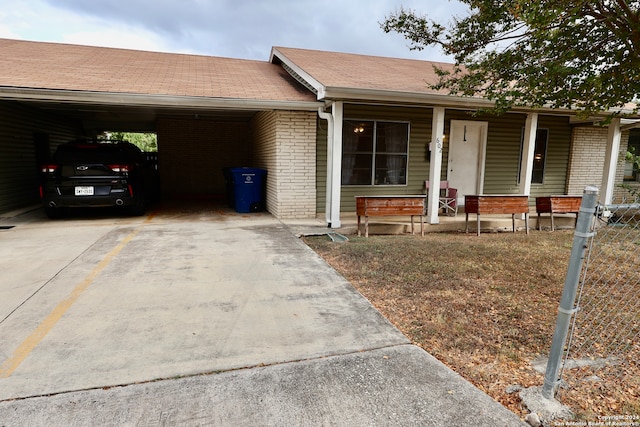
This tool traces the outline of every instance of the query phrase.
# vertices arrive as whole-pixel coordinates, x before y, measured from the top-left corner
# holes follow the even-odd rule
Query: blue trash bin
[[[235,210],[240,213],[259,212],[265,209],[265,194],[266,178],[267,170],[256,168],[240,167],[242,168],[230,168],[228,172],[231,179],[233,192],[233,202]]]

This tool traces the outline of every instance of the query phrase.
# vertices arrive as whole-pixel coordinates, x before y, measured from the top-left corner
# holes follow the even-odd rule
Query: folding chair
[[[440,181],[439,208],[445,214],[451,216],[456,216],[458,212],[457,197],[457,189],[450,187],[448,181]],[[430,181],[425,181],[425,188],[428,194],[430,185]]]

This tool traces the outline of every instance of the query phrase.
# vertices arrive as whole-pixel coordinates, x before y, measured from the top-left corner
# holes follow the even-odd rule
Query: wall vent
[[[307,82],[296,72],[290,67],[286,64],[282,63],[281,65],[293,78],[304,86],[309,90],[316,95],[318,94],[316,89]]]

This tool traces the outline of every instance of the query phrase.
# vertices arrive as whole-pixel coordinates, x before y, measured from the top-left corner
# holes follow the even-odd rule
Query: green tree
[[[109,132],[109,139],[114,140],[120,140],[127,141],[135,145],[143,151],[148,152],[157,152],[158,149],[157,144],[157,135],[154,133],[143,133],[121,132]]]
[[[634,147],[628,147],[627,151],[625,155],[625,160],[633,164],[634,171],[640,170],[640,155],[636,151]],[[617,186],[626,189],[633,198],[633,203],[637,203],[640,195],[640,190],[637,185],[631,185],[625,181]]]
[[[494,112],[503,112],[515,106],[573,108],[581,111],[583,115],[600,112],[620,113],[625,103],[635,101],[640,93],[640,1],[616,0],[459,0],[470,8],[468,16],[454,19],[446,26],[414,11],[402,9],[388,16],[381,26],[385,32],[397,32],[410,41],[410,48],[419,50],[432,45],[440,46],[444,53],[455,58],[454,71],[437,70],[441,81],[432,88],[448,90],[452,94],[464,96],[482,95],[495,103]]]

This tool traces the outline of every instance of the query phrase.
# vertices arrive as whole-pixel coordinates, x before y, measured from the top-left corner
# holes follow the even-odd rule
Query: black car
[[[122,141],[94,141],[80,140],[59,145],[50,162],[41,166],[42,179],[40,193],[47,215],[52,218],[59,217],[67,208],[88,207],[121,207],[134,215],[143,215],[148,202],[152,201],[158,194],[158,183],[156,165],[135,145]]]

